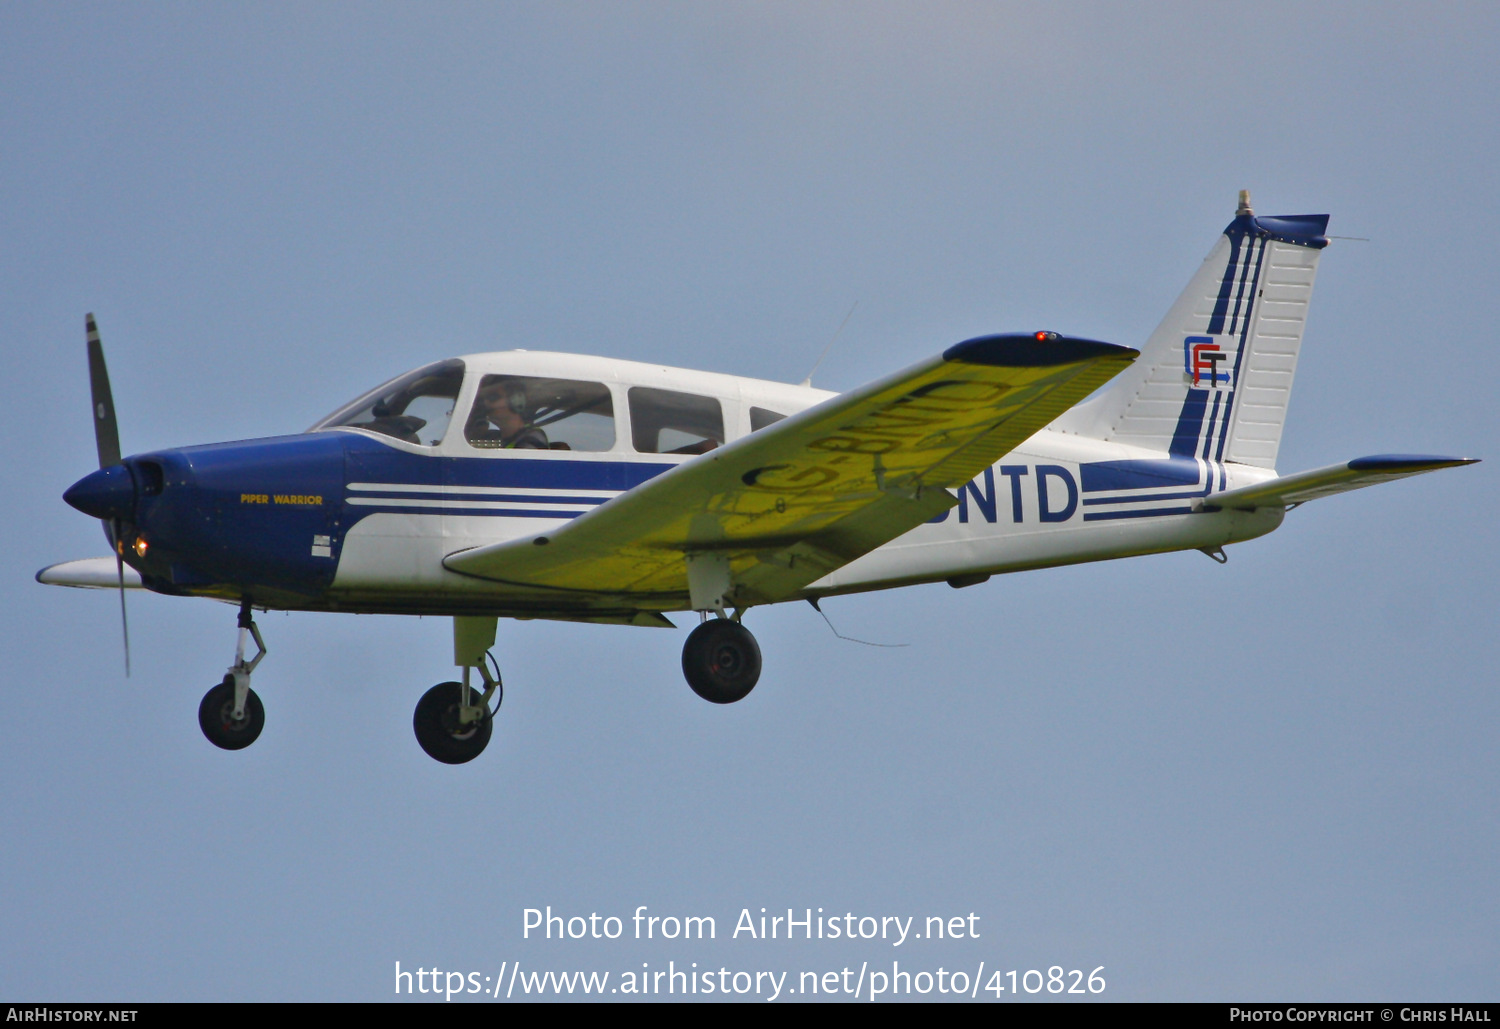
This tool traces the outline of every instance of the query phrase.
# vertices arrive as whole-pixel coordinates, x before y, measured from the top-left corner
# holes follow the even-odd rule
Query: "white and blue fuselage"
[[[623,616],[591,604],[567,607],[445,568],[445,556],[561,526],[695,455],[637,452],[631,417],[631,389],[670,391],[719,405],[728,441],[752,432],[753,409],[789,416],[835,396],[818,389],[604,358],[513,350],[467,356],[446,364],[462,366],[462,380],[448,413],[473,409],[480,384],[489,376],[589,382],[608,390],[614,425],[609,447],[594,451],[476,447],[456,416],[432,443],[350,425],[326,426],[298,435],[140,454],[125,461],[137,483],[135,509],[125,514],[126,534],[146,543],[125,553],[147,587],[168,593],[209,595],[291,609],[424,614],[481,613],[527,617]],[[1275,477],[1269,470],[1093,439],[1048,427],[957,491],[955,508],[809,585],[800,596],[815,597],[939,580],[967,586],[993,573],[1183,549],[1213,548],[1265,534],[1281,523],[1282,510],[1203,510],[1208,495]],[[642,609],[685,609],[690,605],[641,597]]]

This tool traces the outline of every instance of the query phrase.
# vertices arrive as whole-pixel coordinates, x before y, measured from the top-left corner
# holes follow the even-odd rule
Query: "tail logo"
[[[1225,337],[1189,336],[1185,339],[1184,350],[1185,375],[1194,388],[1225,389],[1230,387],[1232,365],[1226,364],[1233,355],[1221,344]]]

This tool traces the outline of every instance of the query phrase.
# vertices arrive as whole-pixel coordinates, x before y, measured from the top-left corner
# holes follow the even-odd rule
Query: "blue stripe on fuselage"
[[[626,491],[676,466],[668,463],[573,459],[524,451],[496,451],[493,456],[467,458],[409,453],[353,433],[339,433],[345,437],[349,481],[372,484],[495,487],[532,489]]]
[[[1123,460],[1083,463],[1079,468],[1085,508],[1114,507],[1111,511],[1085,511],[1084,521],[1190,513],[1191,508],[1140,508],[1133,505],[1206,496],[1212,488],[1214,468],[1209,465],[1204,476],[1204,463],[1192,458],[1175,457],[1168,459]],[[1112,492],[1112,496],[1087,496]]]
[[[668,463],[582,459],[528,451],[495,451],[486,456],[455,457],[409,453],[360,436],[351,436],[347,443],[347,481],[361,484],[361,490],[345,499],[345,529],[372,514],[389,513],[483,517],[574,518],[583,511],[498,506],[503,503],[553,504],[570,503],[599,505],[609,497],[583,497],[574,491],[624,492],[676,466]],[[527,496],[509,494],[485,495],[455,491],[478,488],[560,491]],[[494,499],[496,507],[469,507],[469,503]],[[394,502],[407,499],[425,501],[419,505]],[[413,489],[430,486],[431,490]]]
[[[1201,477],[1199,461],[1189,458],[1177,458],[1166,460],[1121,460],[1084,463],[1080,465],[1081,489],[1086,493],[1198,485]]]
[[[1175,507],[1171,508],[1161,508],[1084,513],[1084,521],[1112,520],[1130,518],[1155,517],[1193,513],[1193,509],[1189,507]]]

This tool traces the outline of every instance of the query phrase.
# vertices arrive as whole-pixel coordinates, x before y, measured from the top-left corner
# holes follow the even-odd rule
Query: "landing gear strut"
[[[260,700],[250,687],[251,673],[268,652],[251,615],[250,601],[242,600],[238,620],[239,632],[235,663],[229,667],[222,681],[207,692],[200,704],[199,715],[200,727],[209,741],[222,749],[237,750],[247,747],[257,739],[264,727],[264,710]],[[259,651],[249,662],[244,659],[247,637],[254,639]]]

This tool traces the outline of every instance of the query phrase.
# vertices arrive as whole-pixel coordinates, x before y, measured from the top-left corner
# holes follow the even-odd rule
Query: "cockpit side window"
[[[364,395],[315,424],[309,431],[340,427],[360,428],[417,445],[436,446],[442,441],[450,422],[464,375],[464,363],[454,359],[425,366],[391,381]]]
[[[702,454],[723,444],[725,438],[723,414],[720,402],[714,398],[679,392],[645,387],[633,387],[628,391],[634,449],[641,453],[678,454]]]
[[[602,383],[529,376],[487,375],[482,379],[465,428],[465,437],[472,446],[481,449],[544,449],[600,452],[612,449],[616,438],[612,396]]]

